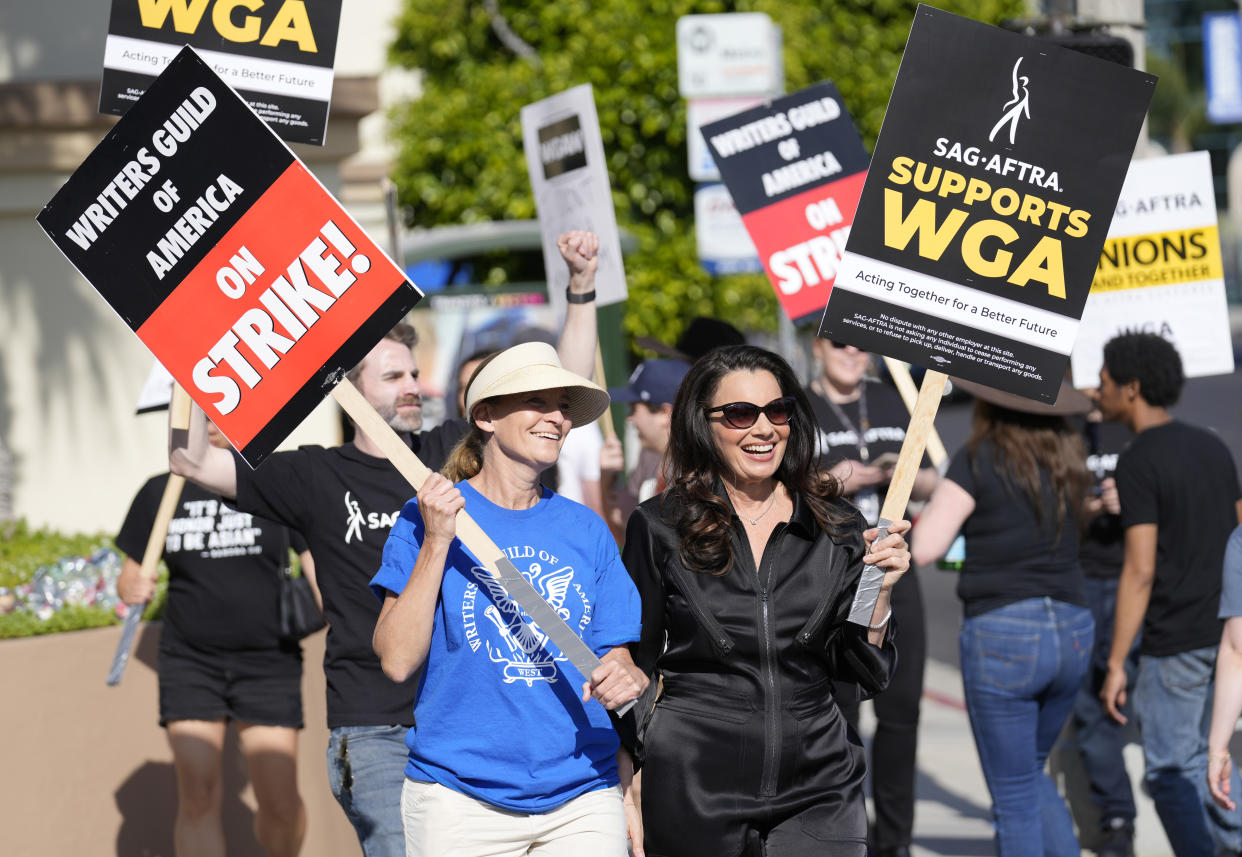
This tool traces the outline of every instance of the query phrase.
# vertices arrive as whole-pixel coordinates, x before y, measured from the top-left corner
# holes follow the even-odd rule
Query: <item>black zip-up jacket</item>
[[[744,529],[735,514],[732,527],[733,565],[724,576],[691,571],[682,564],[670,512],[674,501],[663,495],[641,504],[629,520],[623,559],[642,596],[642,635],[631,647],[635,663],[649,675],[652,686],[636,706],[635,734],[621,734],[644,769],[643,804],[649,842],[690,832],[706,848],[720,847],[732,854],[736,829],[762,817],[767,825],[825,803],[835,808],[823,818],[826,835],[852,842],[865,835],[862,783],[866,763],[858,737],[850,732],[832,697],[832,680],[857,683],[868,696],[885,689],[897,662],[891,627],[882,648],[868,643],[865,628],[846,622],[866,554],[860,527],[840,538],[821,530],[805,500],[796,495],[791,519],[776,526],[756,570]],[[688,853],[683,839],[675,853]],[[703,825],[719,830],[714,838]]]

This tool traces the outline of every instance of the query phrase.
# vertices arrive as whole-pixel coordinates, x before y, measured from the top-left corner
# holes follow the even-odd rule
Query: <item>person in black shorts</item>
[[[313,582],[313,563],[300,536],[271,521],[235,511],[220,497],[187,482],[168,530],[163,555],[170,572],[168,601],[160,641],[158,666],[160,719],[172,749],[178,788],[178,806],[174,827],[174,845],[177,857],[222,857],[226,852],[221,818],[223,745],[229,720],[234,721],[258,805],[254,826],[256,838],[271,857],[292,857],[300,851],[307,821],[296,780],[297,731],[303,727],[301,695],[302,656],[299,642],[280,638],[279,590],[291,543],[300,554],[304,571]],[[168,477],[167,473],[149,479],[136,495],[115,542],[126,555],[117,588],[123,601],[137,610],[151,598],[155,583],[141,574],[140,563]],[[213,445],[228,449],[228,443],[213,425],[208,429]]]

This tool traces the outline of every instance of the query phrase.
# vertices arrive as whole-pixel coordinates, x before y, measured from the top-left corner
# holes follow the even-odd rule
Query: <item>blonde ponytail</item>
[[[472,425],[469,432],[453,448],[440,472],[453,483],[474,477],[482,470],[484,449],[488,436],[476,426]]]

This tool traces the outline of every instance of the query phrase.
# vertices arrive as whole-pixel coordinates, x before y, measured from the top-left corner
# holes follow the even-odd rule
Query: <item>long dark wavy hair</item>
[[[967,444],[973,462],[983,441],[990,441],[995,451],[994,465],[997,476],[1005,483],[1021,491],[1030,499],[1039,522],[1043,523],[1051,510],[1056,526],[1056,540],[1060,541],[1066,520],[1080,521],[1083,500],[1090,484],[1090,477],[1085,465],[1086,454],[1081,436],[1064,416],[1027,414],[976,400],[972,429]],[[1052,510],[1047,508],[1042,486],[1041,472],[1046,475],[1056,501]]]
[[[723,378],[731,372],[766,371],[776,378],[783,396],[792,396],[796,403],[789,422],[789,433],[784,455],[774,477],[793,495],[798,494],[807,503],[820,527],[831,535],[842,536],[861,525],[861,518],[848,505],[835,502],[842,496],[842,483],[819,469],[815,446],[816,427],[810,404],[793,370],[779,355],[758,347],[743,345],[717,348],[695,362],[680,385],[673,407],[668,452],[668,485],[662,512],[674,526],[679,537],[681,562],[690,570],[720,575],[728,573],[734,561],[731,532],[733,510],[728,500],[716,493],[716,483],[727,475],[727,466],[716,445],[707,411]]]

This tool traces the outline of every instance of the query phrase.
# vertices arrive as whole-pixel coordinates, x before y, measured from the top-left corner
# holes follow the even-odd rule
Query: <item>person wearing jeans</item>
[[[956,379],[953,383],[976,396],[972,432],[924,509],[912,538],[913,563],[920,566],[943,556],[961,529],[967,550],[957,589],[965,610],[959,650],[967,707],[981,765],[992,798],[997,850],[1001,857],[1077,857],[1080,853],[1069,812],[1045,770],[1046,759],[1071,710],[1091,660],[1094,624],[1084,591],[1079,559],[1079,513],[1089,485],[1081,439],[1065,415],[1088,411],[1090,402],[1064,382],[1055,404],[1045,405]]]
[[[404,739],[410,727],[403,725],[384,726],[344,726],[331,730],[326,755],[330,789],[354,828],[365,854],[400,855],[406,850],[401,815],[394,813],[375,811],[375,807],[388,805],[395,796],[399,796],[405,780],[404,768],[392,765],[392,758],[403,758],[407,751]]]
[[[1211,646],[1166,657],[1141,656],[1135,695],[1146,766],[1146,784],[1176,857],[1212,857],[1223,852],[1235,854],[1242,850],[1242,829],[1238,809],[1226,810],[1212,801],[1207,779],[1208,759],[1208,730],[1212,711],[1216,646]],[[1231,793],[1242,794],[1242,785],[1235,770],[1231,777]]]
[[[1092,658],[1093,620],[1089,609],[1045,597],[1022,600],[964,620],[959,639],[966,705],[984,776],[993,798],[1000,853],[1008,857],[1021,841],[1044,841],[1044,853],[1062,855],[1079,853],[1070,815],[1050,776],[1045,771],[1046,760],[1068,716]],[[1030,809],[1038,804],[1038,815]]]
[[[1122,725],[1111,719],[1100,705],[1098,693],[1106,674],[1116,601],[1117,579],[1087,575],[1084,579],[1088,600],[1095,622],[1095,639],[1091,663],[1073,706],[1073,715],[1079,754],[1086,772],[1092,801],[1099,812],[1102,839],[1097,854],[1101,857],[1125,857],[1133,854],[1133,840],[1136,809],[1132,787],[1123,756],[1125,741]],[[1132,687],[1138,670],[1138,648],[1136,644],[1131,650],[1126,669]]]
[[[1116,476],[1125,549],[1108,670],[1100,695],[1106,711],[1119,722],[1127,722],[1120,708],[1127,700],[1125,661],[1140,628],[1143,640],[1134,702],[1146,761],[1145,781],[1176,857],[1200,857],[1242,851],[1242,816],[1237,809],[1226,811],[1214,804],[1208,790],[1208,735],[1213,698],[1213,669],[1222,627],[1218,618],[1226,544],[1242,516],[1242,499],[1235,464],[1226,445],[1212,432],[1175,420],[1167,409],[1177,402],[1184,379],[1180,357],[1172,344],[1154,334],[1129,333],[1105,343],[1097,399],[1104,418],[1125,424],[1136,436],[1117,461]]]

